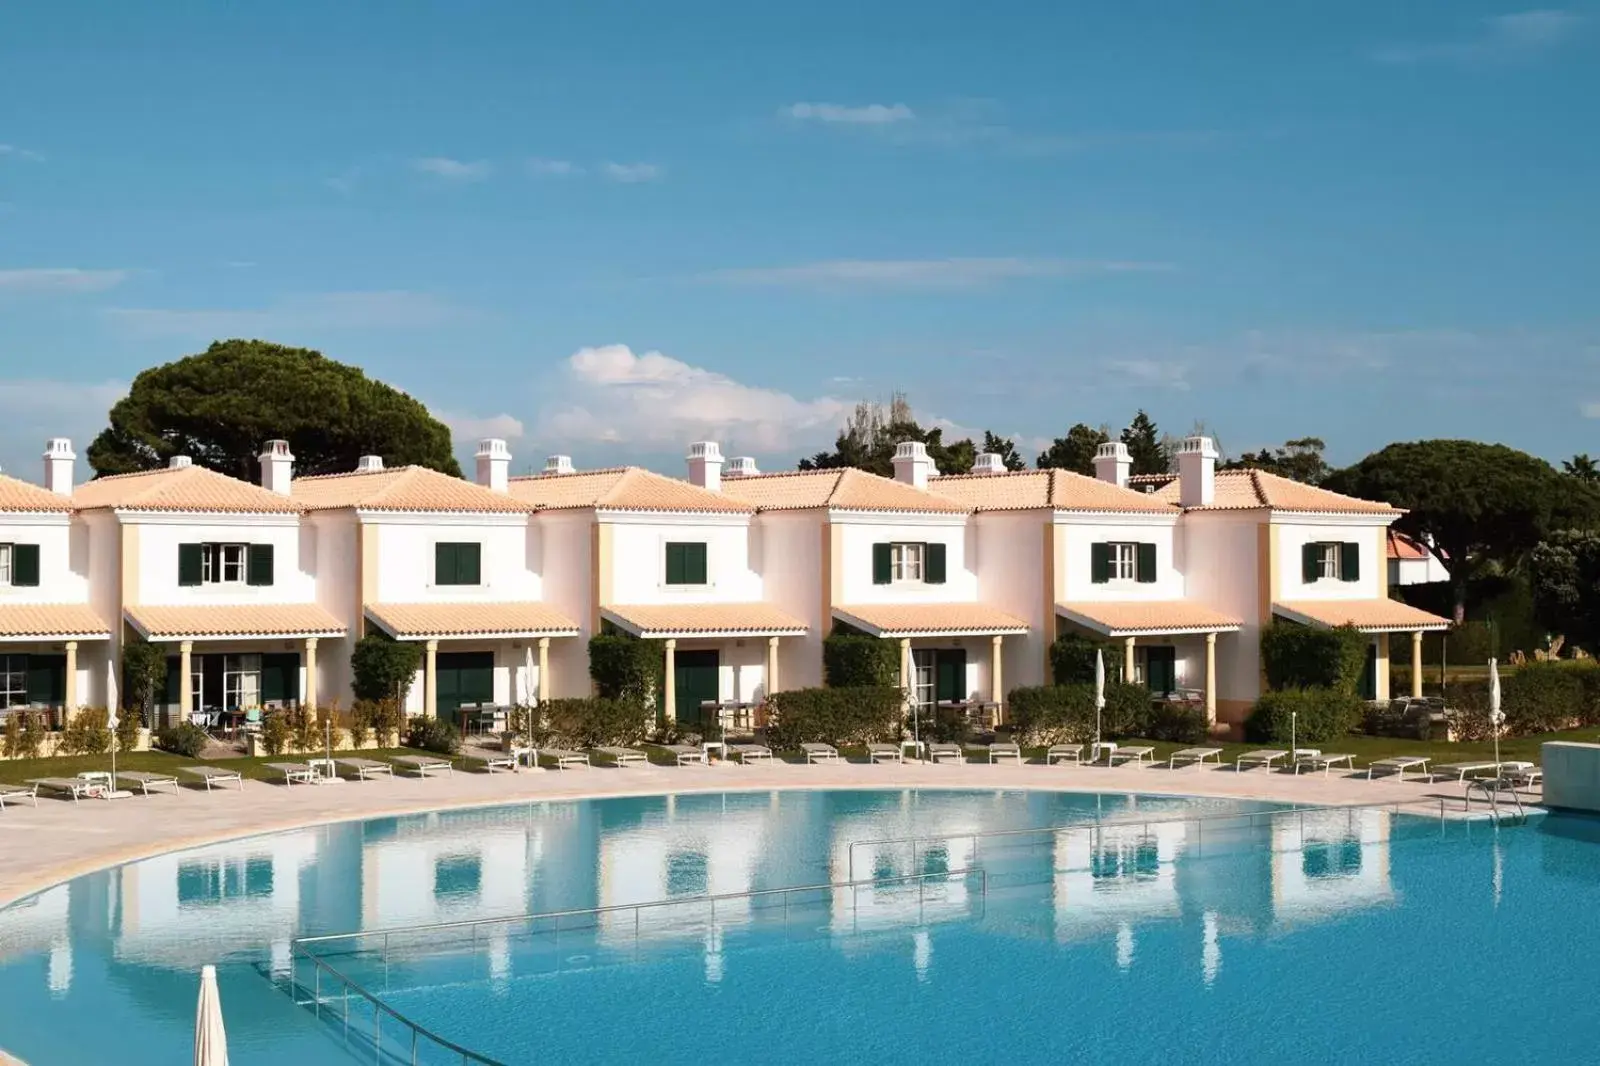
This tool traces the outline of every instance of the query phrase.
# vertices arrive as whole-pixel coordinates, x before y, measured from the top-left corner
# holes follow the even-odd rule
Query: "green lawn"
[[[116,760],[117,770],[136,770],[175,776],[186,784],[200,784],[199,779],[178,772],[181,767],[207,765],[238,771],[246,778],[258,780],[281,780],[281,776],[264,765],[270,762],[298,762],[318,755],[290,755],[232,758],[216,760],[191,759],[161,751],[119,753]],[[71,777],[82,771],[110,769],[110,755],[96,755],[0,761],[0,782],[22,784],[31,779],[49,777]],[[418,754],[410,749],[397,748],[380,750],[336,751],[335,757],[351,756],[377,758],[400,754]]]

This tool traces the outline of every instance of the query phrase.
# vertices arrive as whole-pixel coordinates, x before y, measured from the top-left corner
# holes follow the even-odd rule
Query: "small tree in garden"
[[[375,631],[357,641],[351,655],[354,696],[360,700],[382,701],[389,700],[403,707],[421,660],[421,650],[416,644],[397,641]]]
[[[844,627],[837,627],[824,641],[823,654],[826,685],[835,688],[899,686],[899,649],[896,642],[865,635]]]
[[[636,704],[641,707],[654,706],[656,695],[663,683],[665,670],[664,650],[659,642],[644,640],[625,633],[611,632],[595,634],[589,641],[589,671],[600,698]]]
[[[122,653],[122,667],[124,686],[124,710],[129,713],[123,716],[144,723],[154,722],[153,713],[157,694],[164,689],[167,672],[167,656],[159,646],[143,640],[133,640],[123,646]]]

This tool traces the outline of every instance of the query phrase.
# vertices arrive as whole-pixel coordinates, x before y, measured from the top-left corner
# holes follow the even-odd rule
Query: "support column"
[[[663,718],[668,725],[676,722],[675,662],[676,640],[669,638],[664,641],[665,651],[664,704]]]
[[[1216,651],[1217,634],[1212,632],[1205,635],[1205,706],[1208,722],[1215,725],[1217,704]]]
[[[424,699],[423,714],[429,717],[437,717],[437,682],[436,665],[438,640],[428,640],[425,645],[424,684]]]
[[[1423,638],[1423,632],[1419,630],[1411,634],[1412,641],[1411,656],[1411,697],[1420,699],[1423,695],[1423,668],[1422,664]]]
[[[78,642],[69,640],[65,645],[64,709],[66,714],[70,716],[77,708],[79,703],[77,689],[77,656]]]
[[[304,660],[304,706],[311,708],[317,707],[317,689],[316,656],[318,641],[318,637],[307,637],[305,641]]]
[[[1003,653],[1003,635],[994,635],[991,641],[991,701],[996,704],[996,725],[1004,721]]]
[[[911,681],[912,667],[911,640],[903,637],[900,641],[900,670],[899,683],[905,696],[905,702],[908,709],[912,701],[912,685]]]
[[[768,638],[766,665],[765,687],[768,700],[778,689],[778,665],[779,639],[776,635]]]
[[[540,637],[538,643],[538,700],[540,705],[546,704],[550,698],[549,651],[551,637]]]
[[[188,721],[193,708],[192,659],[192,641],[181,641],[179,645],[180,653],[179,722]]]
[[[1133,683],[1135,676],[1135,650],[1136,638],[1128,636],[1125,640],[1123,675],[1123,683]]]

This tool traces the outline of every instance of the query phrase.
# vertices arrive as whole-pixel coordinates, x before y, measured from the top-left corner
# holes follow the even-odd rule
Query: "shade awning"
[[[1008,635],[1027,633],[1027,623],[1001,611],[978,603],[931,603],[927,604],[884,604],[841,606],[833,609],[833,617],[873,636],[897,638]]]
[[[110,627],[88,605],[74,604],[0,604],[0,641],[73,640],[108,640],[111,635]]]
[[[1361,631],[1369,633],[1446,630],[1450,625],[1449,620],[1395,600],[1385,599],[1366,600],[1274,602],[1273,607],[1274,614],[1298,623],[1326,627],[1352,626]]]
[[[543,603],[523,602],[519,603],[432,603],[368,604],[365,609],[366,616],[398,640],[491,639],[575,636],[579,630],[577,624],[557,610]]]
[[[602,608],[602,618],[637,636],[648,638],[698,638],[764,636],[803,636],[807,631],[806,624],[765,602],[748,603],[657,605],[619,605]]]
[[[255,604],[251,605],[138,606],[125,609],[126,620],[146,639],[155,642],[207,639],[262,639],[324,637],[334,638],[344,636],[347,628],[323,608],[314,604]]]
[[[1235,632],[1241,627],[1241,620],[1189,601],[1123,601],[1058,603],[1055,608],[1060,616],[1091,631],[1110,637],[1124,637]]]

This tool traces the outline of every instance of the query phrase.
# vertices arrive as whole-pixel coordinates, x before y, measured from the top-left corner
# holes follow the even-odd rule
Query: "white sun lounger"
[[[483,749],[478,751],[464,754],[464,758],[483,767],[486,772],[491,773],[498,769],[516,772],[519,761],[518,751],[499,752]]]
[[[337,765],[342,766],[355,772],[358,779],[363,781],[376,776],[387,776],[392,778],[394,769],[393,765],[389,763],[360,757],[345,757],[333,760]]]
[[[1375,771],[1380,769],[1388,771],[1394,771],[1398,779],[1403,781],[1406,770],[1411,769],[1417,769],[1421,775],[1427,776],[1427,764],[1430,760],[1426,757],[1410,756],[1398,756],[1376,760],[1370,763],[1368,769],[1368,779],[1371,780]]]
[[[770,748],[757,744],[731,744],[727,746],[731,757],[735,758],[742,764],[749,764],[753,762],[763,762],[770,763],[773,757]]]
[[[935,743],[928,746],[930,761],[935,764],[945,761],[951,761],[963,764],[966,760],[964,751],[961,746],[953,743]]]
[[[37,786],[33,785],[26,788],[10,785],[0,785],[0,810],[3,810],[5,804],[8,800],[14,802],[26,798],[33,806],[37,807]]]
[[[420,778],[426,778],[432,773],[442,770],[453,775],[453,765],[450,760],[432,756],[408,755],[392,756],[389,761],[404,769],[410,769]]]
[[[1197,747],[1183,749],[1173,752],[1169,757],[1169,769],[1174,769],[1179,763],[1192,764],[1198,767],[1203,765],[1207,759],[1214,759],[1220,768],[1222,749],[1213,747]]]
[[[836,748],[832,745],[824,743],[808,743],[800,745],[808,764],[820,762],[836,763],[840,761],[840,755]]]
[[[1290,753],[1286,750],[1276,749],[1259,749],[1240,754],[1236,759],[1235,764],[1236,772],[1240,772],[1248,766],[1264,766],[1269,770],[1273,769],[1275,761],[1288,757]]]
[[[1012,760],[1020,765],[1022,761],[1021,747],[1015,743],[994,743],[989,746],[988,753],[988,761],[992,764],[1001,760]]]
[[[1455,778],[1457,782],[1464,782],[1470,776],[1486,772],[1492,772],[1498,774],[1503,764],[1490,761],[1474,761],[1436,765],[1431,772],[1433,776],[1450,776]]]
[[[1108,765],[1115,766],[1120,759],[1123,763],[1132,762],[1138,765],[1154,762],[1154,748],[1147,746],[1133,746],[1129,747],[1120,747],[1108,754]]]
[[[897,745],[882,743],[870,743],[866,746],[869,763],[889,762],[902,763],[904,759],[903,749]]]
[[[95,797],[101,794],[104,785],[78,778],[53,778],[32,779],[28,783],[38,789],[69,795],[75,803],[83,796]]]
[[[1542,770],[1535,764],[1525,761],[1502,762],[1500,769],[1501,778],[1509,783],[1513,790],[1520,788],[1531,789],[1533,785],[1542,785]]]
[[[697,746],[680,744],[664,745],[664,749],[674,755],[678,766],[693,764],[708,765],[707,751]]]
[[[640,765],[648,765],[649,760],[646,753],[638,749],[621,746],[601,746],[592,750],[611,759],[614,765],[620,768],[635,764]]]
[[[581,766],[587,770],[592,766],[589,756],[586,752],[563,749],[544,749],[540,754],[553,760],[558,770],[565,770],[575,766]]]
[[[1355,755],[1347,753],[1320,753],[1314,754],[1303,754],[1294,761],[1294,771],[1297,776],[1302,768],[1321,769],[1327,777],[1333,766],[1341,764],[1346,768],[1354,771],[1353,760]]]
[[[205,784],[207,791],[229,784],[235,785],[239,790],[243,790],[243,775],[239,771],[225,769],[213,766],[198,766],[194,767],[179,767],[180,771],[200,778]]]
[[[279,762],[272,762],[264,764],[266,768],[276,771],[282,775],[286,786],[291,788],[294,783],[308,784],[313,783],[317,777],[317,771],[307,763]]]
[[[1069,761],[1077,765],[1082,765],[1083,745],[1063,744],[1049,746],[1046,755],[1046,761],[1048,765]]]
[[[144,795],[149,795],[154,790],[168,789],[174,795],[179,795],[179,781],[175,776],[138,771],[121,771],[116,775],[118,779],[137,785]]]

